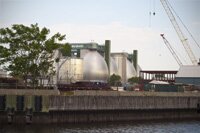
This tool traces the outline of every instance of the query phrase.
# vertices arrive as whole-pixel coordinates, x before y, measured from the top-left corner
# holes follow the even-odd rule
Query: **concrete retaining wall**
[[[165,120],[186,119],[193,119],[200,120],[200,114],[198,114],[196,110],[192,109],[183,109],[179,110],[175,109],[171,109],[169,110],[97,110],[77,111],[51,111],[48,113],[35,113],[33,114],[32,123],[35,124],[35,123],[40,124],[61,123],[79,123],[83,122],[87,123],[92,122],[106,122],[115,121],[113,122],[120,121],[129,121],[150,120]],[[13,124],[24,124],[26,123],[24,115],[22,112],[17,112],[14,117],[13,120]],[[5,112],[0,112],[0,124],[7,124],[7,117]]]
[[[76,122],[111,121],[116,121],[139,120],[164,119],[176,119],[195,118],[200,119],[200,93],[172,93],[138,92],[127,92],[105,91],[74,91],[70,92],[62,93],[62,95],[46,95],[42,96],[42,110],[39,112],[33,112],[32,123],[49,123],[72,122]],[[13,117],[13,123],[25,123],[25,110],[21,111],[15,111]],[[34,101],[33,100],[29,100],[35,96],[29,94],[25,95],[25,108],[29,106],[32,107],[34,103],[28,101]],[[6,110],[0,112],[0,123],[7,123],[7,114]],[[15,102],[11,102],[15,107]],[[9,103],[9,101],[6,102]]]
[[[49,110],[59,111],[70,110],[127,110],[148,109],[195,109],[197,108],[197,104],[200,103],[200,97],[191,97],[187,96],[183,97],[161,96],[50,96],[49,102],[50,104],[49,106]]]

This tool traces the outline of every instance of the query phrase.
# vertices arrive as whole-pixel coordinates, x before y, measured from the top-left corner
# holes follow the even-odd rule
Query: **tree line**
[[[65,39],[65,35],[61,35],[60,32],[50,36],[50,30],[45,27],[41,28],[36,24],[31,24],[30,26],[26,26],[21,24],[15,24],[8,28],[0,28],[0,65],[5,67],[2,68],[9,72],[11,76],[12,76],[18,79],[23,79],[25,87],[30,86],[34,88],[38,86],[43,86],[42,78],[49,78],[55,74],[53,63],[59,61],[59,58],[53,59],[55,51],[59,49],[61,53],[65,56],[71,56],[71,46],[67,43],[62,43]]]
[[[59,33],[57,33],[51,36],[50,35],[50,30],[45,27],[41,28],[36,24],[31,24],[30,26],[26,26],[21,24],[15,24],[8,28],[0,28],[0,65],[5,67],[2,68],[9,72],[11,76],[15,77],[15,78],[23,80],[24,85],[25,87],[30,86],[33,88],[35,88],[39,86],[43,86],[43,79],[50,79],[56,72],[53,64],[59,61],[59,57],[56,58],[54,57],[56,49],[57,51],[58,49],[63,56],[71,56],[71,47],[68,43],[64,42],[66,36]],[[112,74],[109,79],[109,84],[112,86],[121,86],[121,77],[118,75]],[[137,82],[138,84],[139,80],[136,76],[131,78],[127,81],[132,84]]]

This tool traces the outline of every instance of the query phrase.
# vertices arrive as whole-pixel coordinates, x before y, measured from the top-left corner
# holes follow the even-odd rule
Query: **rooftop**
[[[196,77],[200,78],[200,65],[195,66],[193,65],[184,65],[186,66],[181,66],[176,76],[177,77]]]

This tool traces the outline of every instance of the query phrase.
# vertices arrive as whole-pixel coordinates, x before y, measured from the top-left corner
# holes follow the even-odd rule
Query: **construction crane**
[[[164,36],[164,34],[160,34],[163,39],[163,40],[167,47],[170,51],[175,59],[179,65],[180,66],[182,66],[183,65],[181,61],[177,55],[172,47],[168,41]]]
[[[197,61],[194,54],[191,49],[186,38],[180,28],[170,8],[167,0],[160,0],[161,3],[165,10],[165,11],[167,14],[177,34],[185,49],[193,65],[197,65]]]

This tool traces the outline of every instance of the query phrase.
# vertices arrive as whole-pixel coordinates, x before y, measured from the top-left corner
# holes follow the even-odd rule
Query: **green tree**
[[[139,83],[139,82],[141,78],[139,77],[131,77],[133,78],[129,78],[128,81],[130,84]]]
[[[60,49],[60,50],[62,54],[62,56],[71,56],[71,46],[67,43],[63,45],[62,45]]]
[[[110,85],[115,86],[117,86],[121,84],[121,77],[118,75],[113,74],[113,75],[110,76],[110,80],[109,81]]]
[[[18,78],[23,79],[25,83],[25,87],[27,85],[27,81],[29,78],[32,87],[34,87],[38,85],[39,80],[45,77],[51,76],[55,73],[54,69],[53,64],[55,60],[53,57],[54,54],[56,49],[64,49],[68,52],[65,52],[66,55],[69,55],[70,50],[71,50],[67,43],[59,43],[65,39],[65,35],[61,35],[60,33],[57,33],[50,37],[49,32],[50,34],[50,30],[44,27],[45,28],[40,29],[37,24],[31,24],[30,26],[26,26],[21,24],[15,24],[10,28],[1,28],[0,31],[0,65],[4,65],[4,69],[10,72],[11,75]]]

